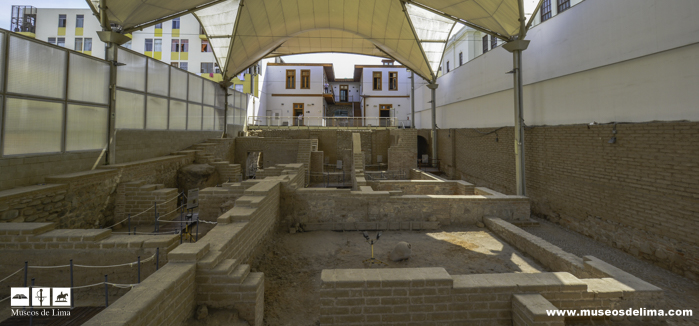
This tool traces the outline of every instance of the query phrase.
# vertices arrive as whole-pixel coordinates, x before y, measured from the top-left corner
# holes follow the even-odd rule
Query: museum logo
[[[70,288],[66,288],[52,287],[54,288],[40,287],[33,288],[25,287],[11,287],[11,308],[24,308],[28,307],[37,308],[69,308],[71,305],[71,293]],[[69,316],[71,311],[65,311],[53,309],[49,310],[33,310],[31,311],[19,309],[12,309],[12,316]]]

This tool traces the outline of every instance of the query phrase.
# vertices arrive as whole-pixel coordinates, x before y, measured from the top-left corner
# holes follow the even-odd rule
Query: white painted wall
[[[699,12],[699,2],[694,0],[676,0],[671,2],[659,0],[586,0],[566,11],[534,27],[527,36],[531,43],[523,58],[524,98],[525,122],[530,125],[548,125],[619,121],[636,122],[658,120],[699,120],[699,93],[695,90],[699,80],[699,21],[695,18]],[[437,123],[440,128],[493,127],[514,124],[512,85],[512,75],[505,73],[512,69],[512,55],[500,46],[438,79],[437,100]],[[420,128],[430,128],[429,89],[421,86],[416,92],[416,107],[421,108]]]
[[[340,92],[339,85],[347,85],[349,91],[348,95],[350,96],[350,102],[360,102],[361,98],[360,86],[360,82],[328,82],[333,89],[336,101],[339,101]]]
[[[322,125],[325,101],[322,96],[324,89],[325,72],[323,66],[303,66],[285,65],[281,66],[265,64],[265,79],[262,90],[265,99],[260,105],[256,115],[259,116],[267,116],[268,112],[275,113],[280,113],[281,120],[261,118],[258,122],[262,124],[282,124],[285,122],[290,125],[293,125],[293,103],[304,103],[304,113],[305,125],[311,125],[315,126]],[[293,89],[286,89],[285,79],[287,70],[296,70],[296,87]],[[301,74],[301,70],[310,70],[310,89],[300,89]],[[302,95],[306,94],[310,96],[272,96],[275,95],[281,95],[298,94]]]

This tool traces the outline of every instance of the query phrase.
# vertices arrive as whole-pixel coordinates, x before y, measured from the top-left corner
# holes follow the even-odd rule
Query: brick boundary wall
[[[612,134],[613,125],[570,125],[533,127],[525,129],[525,142],[527,193],[532,203],[532,213],[599,241],[651,262],[691,279],[699,280],[699,225],[695,222],[699,209],[695,202],[699,194],[699,150],[693,150],[699,147],[699,122],[650,122],[644,123],[616,125],[617,134]],[[515,171],[512,127],[494,128],[438,130],[438,147],[443,169],[451,178],[461,179],[508,194],[515,193]],[[618,139],[614,145],[607,142],[613,135]],[[487,135],[480,134],[495,131]]]
[[[427,268],[355,269],[326,269],[321,272],[320,311],[320,325],[327,325],[480,325],[487,326],[513,325],[513,294],[539,294],[555,308],[569,310],[592,309],[624,309],[635,307],[661,308],[663,295],[662,290],[652,291],[639,291],[613,278],[595,279],[579,279],[567,272],[541,273],[511,273],[450,275],[441,267]],[[637,322],[655,321],[659,318],[633,318]]]

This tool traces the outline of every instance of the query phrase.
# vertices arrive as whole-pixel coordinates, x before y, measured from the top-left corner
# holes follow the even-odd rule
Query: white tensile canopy
[[[427,80],[434,80],[449,36],[457,21],[505,40],[513,40],[525,26],[520,20],[520,13],[524,10],[522,0],[107,0],[107,17],[111,23],[121,25],[125,33],[137,30],[192,12],[199,20],[211,43],[215,57],[223,71],[226,81],[262,58],[283,55],[324,52],[341,52],[390,57],[396,60]],[[100,0],[87,0],[94,12],[99,15]]]

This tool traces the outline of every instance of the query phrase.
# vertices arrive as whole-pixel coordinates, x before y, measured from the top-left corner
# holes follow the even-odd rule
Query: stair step
[[[232,279],[236,280],[239,283],[243,283],[243,282],[247,277],[250,273],[250,266],[246,264],[242,264],[244,265],[238,265],[234,270],[233,269],[229,275]]]
[[[226,259],[222,261],[215,267],[215,268],[211,270],[211,273],[219,274],[224,275],[229,275],[238,265],[237,260],[235,259]]]

